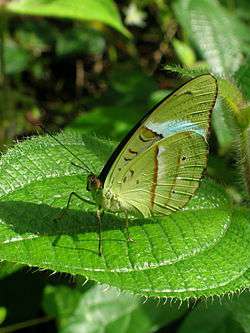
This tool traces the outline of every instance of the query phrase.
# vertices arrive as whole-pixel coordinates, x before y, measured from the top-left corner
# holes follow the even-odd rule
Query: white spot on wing
[[[186,131],[192,131],[204,137],[206,137],[206,133],[205,129],[202,128],[198,126],[198,125],[188,121],[169,121],[161,123],[154,123],[150,120],[146,125],[149,129],[158,134],[164,135],[162,136],[165,137],[178,133]]]

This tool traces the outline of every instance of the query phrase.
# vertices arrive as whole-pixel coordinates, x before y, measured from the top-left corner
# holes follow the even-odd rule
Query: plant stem
[[[0,328],[0,333],[9,333],[14,332],[18,330],[36,325],[37,325],[48,322],[54,319],[52,316],[45,316],[47,317],[38,318],[29,320],[15,324]]]

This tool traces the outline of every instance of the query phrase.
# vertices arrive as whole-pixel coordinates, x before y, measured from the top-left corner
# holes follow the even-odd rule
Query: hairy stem
[[[241,152],[242,158],[242,164],[244,175],[245,186],[248,193],[250,196],[250,127],[247,127],[242,134]]]

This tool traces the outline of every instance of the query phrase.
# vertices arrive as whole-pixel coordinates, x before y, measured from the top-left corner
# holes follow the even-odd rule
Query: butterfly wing
[[[125,172],[119,182],[117,192],[124,208],[131,212],[137,213],[139,212],[146,217],[153,215],[158,216],[167,215],[183,207],[193,195],[199,184],[200,179],[207,162],[207,144],[202,136],[194,132],[181,132],[173,135],[156,143],[149,149],[142,153],[139,158],[130,163],[130,167]]]
[[[104,184],[104,194],[108,192],[114,193],[117,197],[121,197],[121,185],[125,176],[131,172],[131,166],[137,161],[137,167],[139,166],[143,154],[147,151],[150,152],[145,155],[146,163],[143,167],[149,170],[152,179],[154,155],[156,147],[162,150],[172,136],[189,132],[188,136],[193,137],[189,134],[195,134],[196,140],[206,143],[210,121],[211,114],[217,95],[217,83],[215,78],[211,74],[202,75],[190,81],[174,92],[160,103],[156,108],[144,117],[121,143],[114,152],[102,171],[99,177]],[[129,185],[126,181],[123,190]],[[207,147],[204,152],[205,157],[207,154]],[[200,179],[202,172],[200,172],[199,179]],[[163,195],[164,195],[164,190],[162,190]],[[133,186],[136,186],[136,182]]]

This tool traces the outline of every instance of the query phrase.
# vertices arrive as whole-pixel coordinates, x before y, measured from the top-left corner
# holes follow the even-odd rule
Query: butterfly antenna
[[[77,166],[90,173],[94,173],[93,172],[83,160],[82,160],[75,154],[66,146],[51,133],[45,129],[42,125],[39,124],[38,126],[43,130],[43,132],[50,136],[52,138],[59,144],[67,151],[76,159],[83,165],[81,166],[80,166],[72,162],[71,163],[72,165]]]

